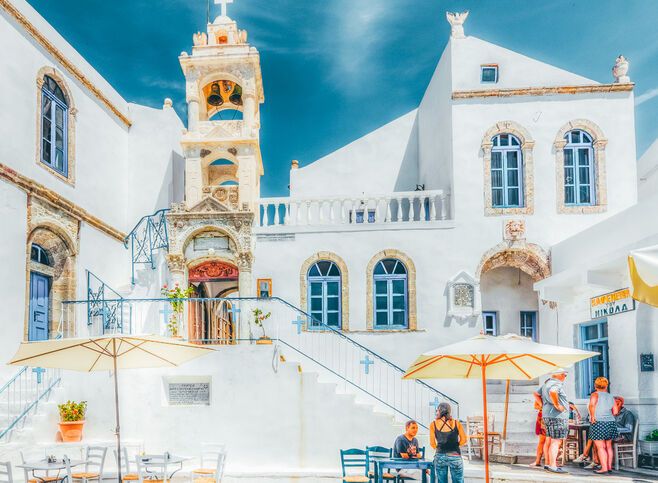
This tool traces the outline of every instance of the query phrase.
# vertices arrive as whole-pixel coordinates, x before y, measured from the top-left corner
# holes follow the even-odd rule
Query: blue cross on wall
[[[302,319],[301,315],[298,315],[296,320],[293,320],[292,323],[293,325],[297,325],[297,334],[301,334],[302,327],[306,320]]]
[[[435,413],[438,409],[438,405],[439,407],[440,402],[438,397],[435,397],[435,399],[429,403],[429,406],[433,407]]]
[[[35,367],[37,368],[33,368],[31,372],[36,373],[37,380],[37,384],[40,384],[42,381],[42,374],[46,372],[46,369],[39,367]]]
[[[159,311],[164,317],[164,321],[166,325],[168,323],[170,319],[170,314],[171,316],[174,312],[171,307],[171,304],[167,302],[164,309],[162,309]]]
[[[228,310],[231,312],[233,321],[235,321],[237,316],[241,311],[237,305],[238,304],[232,303],[231,306],[232,307]]]
[[[364,359],[360,361],[360,364],[364,365],[364,368],[365,374],[369,374],[369,366],[374,364],[374,361],[370,359],[367,353]]]

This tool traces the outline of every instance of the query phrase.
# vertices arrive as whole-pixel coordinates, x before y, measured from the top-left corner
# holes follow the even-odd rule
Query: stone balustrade
[[[348,226],[379,225],[413,223],[429,223],[449,219],[449,196],[441,190],[425,191],[395,192],[383,195],[364,195],[357,197],[307,198],[261,198],[258,202],[255,223],[256,227],[291,226],[310,226],[325,225]]]

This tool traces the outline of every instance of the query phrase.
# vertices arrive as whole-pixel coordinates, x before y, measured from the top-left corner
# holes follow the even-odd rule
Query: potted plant
[[[655,429],[646,436],[644,440],[639,440],[640,453],[644,455],[658,456],[658,429]]]
[[[182,290],[177,282],[174,288],[169,288],[166,284],[161,288],[161,293],[164,297],[168,298],[172,311],[167,321],[166,328],[171,338],[182,338],[179,334],[180,322],[184,309],[184,300],[190,297],[194,292],[194,287],[191,286],[184,290]]]
[[[272,344],[272,341],[266,334],[264,326],[264,321],[268,319],[271,315],[271,312],[264,313],[261,309],[257,308],[252,310],[252,314],[254,318],[254,324],[261,328],[262,332],[262,336],[256,341],[256,344]]]
[[[77,402],[69,400],[65,403],[57,405],[58,407],[60,418],[59,426],[61,438],[63,442],[77,442],[82,440],[82,432],[85,422],[85,418],[87,405],[86,401]]]

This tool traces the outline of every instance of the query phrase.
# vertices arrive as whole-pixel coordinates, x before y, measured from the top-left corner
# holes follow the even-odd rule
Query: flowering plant
[[[172,337],[177,337],[179,328],[179,320],[184,310],[184,300],[190,297],[194,292],[194,287],[190,286],[184,290],[179,286],[179,283],[175,283],[174,288],[169,288],[166,283],[161,289],[161,293],[164,297],[168,298],[173,312],[169,317],[167,324],[167,328]]]
[[[264,322],[266,320],[271,316],[271,312],[264,313],[261,309],[256,308],[252,310],[252,312],[254,319],[254,324],[260,327],[263,333],[263,338],[267,337],[265,333]]]
[[[86,401],[82,401],[78,403],[69,400],[65,403],[57,405],[59,412],[61,421],[66,422],[79,421],[83,421],[85,418],[87,403]]]

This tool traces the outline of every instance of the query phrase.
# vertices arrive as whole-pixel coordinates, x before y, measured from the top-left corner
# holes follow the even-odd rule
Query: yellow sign
[[[630,311],[635,309],[635,302],[631,296],[630,288],[626,288],[610,293],[601,295],[590,299],[590,306],[591,318],[593,319]]]

